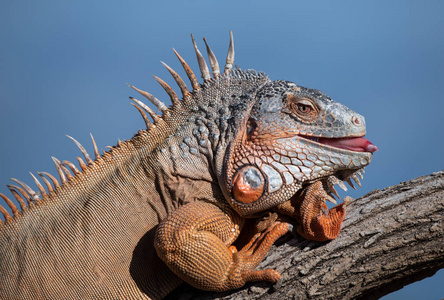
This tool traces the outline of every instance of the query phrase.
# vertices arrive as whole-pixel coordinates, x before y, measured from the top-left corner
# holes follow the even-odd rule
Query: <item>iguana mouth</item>
[[[332,147],[358,152],[368,152],[372,153],[378,151],[378,147],[374,145],[368,140],[362,137],[357,137],[335,138],[324,138],[309,136],[300,136],[309,140],[325,145]]]

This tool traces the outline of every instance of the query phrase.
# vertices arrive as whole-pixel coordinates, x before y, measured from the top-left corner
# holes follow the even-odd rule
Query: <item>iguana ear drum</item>
[[[256,166],[247,165],[239,169],[233,177],[232,186],[232,190],[233,196],[235,200],[241,203],[246,204],[252,203],[260,199],[265,189],[265,181],[263,176],[260,170]]]

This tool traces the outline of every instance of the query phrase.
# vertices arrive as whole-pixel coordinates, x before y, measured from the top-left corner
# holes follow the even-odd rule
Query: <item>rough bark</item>
[[[167,298],[174,299],[330,299],[375,299],[401,288],[406,285],[432,275],[444,266],[444,170],[380,190],[375,190],[353,202],[348,207],[342,230],[338,238],[328,243],[314,243],[289,235],[279,241],[259,267],[260,269],[273,268],[282,273],[282,281],[278,287],[265,283],[252,283],[237,291],[222,293],[203,292],[184,284]]]

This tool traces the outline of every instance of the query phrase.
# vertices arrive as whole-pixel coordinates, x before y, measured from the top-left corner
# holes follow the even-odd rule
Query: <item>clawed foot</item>
[[[276,240],[287,233],[289,230],[289,224],[276,222],[263,232],[255,235],[253,237],[241,250],[237,251],[234,246],[228,247],[233,254],[233,265],[230,271],[229,277],[232,285],[238,287],[243,286],[246,282],[253,281],[262,281],[277,282],[282,276],[276,271],[271,269],[263,270],[256,270],[257,265],[261,262],[268,251]]]
[[[327,200],[331,202],[331,196],[326,193],[320,181],[312,184],[301,194],[302,198],[300,210],[301,224],[297,229],[298,233],[306,239],[317,241],[324,241],[336,238],[340,231],[341,225],[345,215],[345,207],[354,200],[350,197],[346,197],[342,203],[330,209],[326,206],[325,201]]]

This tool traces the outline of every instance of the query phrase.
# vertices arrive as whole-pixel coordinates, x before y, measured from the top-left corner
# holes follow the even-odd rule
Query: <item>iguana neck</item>
[[[169,113],[163,117],[166,125],[164,130],[158,126],[164,126],[164,123],[158,124],[156,130],[164,132],[169,131],[164,137],[163,141],[149,151],[141,150],[144,156],[140,161],[147,171],[153,171],[156,186],[163,187],[162,199],[170,199],[172,204],[187,202],[198,195],[192,191],[196,190],[196,185],[203,186],[213,194],[219,194],[218,199],[206,199],[210,201],[223,201],[219,183],[227,148],[231,146],[232,140],[238,137],[238,131],[245,127],[247,117],[253,104],[253,95],[258,88],[270,80],[261,73],[246,71],[234,71],[228,76],[222,76],[206,83],[199,89],[194,91],[191,98],[182,100],[181,107],[173,107]],[[139,142],[142,145],[149,145],[149,140]],[[201,190],[199,195],[206,194]],[[146,139],[152,139],[148,134]],[[178,190],[184,191],[178,195]],[[167,124],[174,121],[174,125]]]

